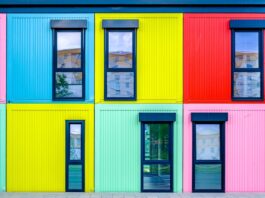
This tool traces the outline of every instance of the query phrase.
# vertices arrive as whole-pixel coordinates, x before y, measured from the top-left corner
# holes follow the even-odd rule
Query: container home
[[[265,14],[184,14],[184,30],[185,34],[184,45],[184,103],[264,103],[264,43],[263,34]]]
[[[83,191],[87,192],[94,191],[94,105],[90,104],[8,104],[7,109],[7,192],[46,192]]]
[[[184,192],[261,192],[265,192],[265,155],[264,157],[265,147],[264,143],[265,139],[265,122],[265,104],[184,104],[184,110],[183,141],[184,146],[183,159],[183,188]]]
[[[162,14],[154,13],[152,14],[96,14],[95,19],[95,74],[96,78],[95,85],[95,102],[98,103],[159,103],[182,103],[182,14]]]
[[[6,101],[6,15],[4,14],[0,14],[0,103],[5,103]]]
[[[8,14],[7,20],[8,30],[8,35],[7,39],[8,47],[8,61],[7,74],[8,88],[7,97],[9,103],[43,103],[69,101],[83,101],[93,103],[94,99],[94,14]]]
[[[6,105],[4,104],[0,104],[0,192],[2,192],[6,191]]]
[[[144,104],[97,104],[95,107],[95,148],[96,152],[95,165],[95,192],[182,192],[182,105],[170,105],[162,104],[158,105]]]

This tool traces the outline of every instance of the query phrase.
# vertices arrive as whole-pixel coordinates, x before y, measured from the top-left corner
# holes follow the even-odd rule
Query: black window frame
[[[250,28],[244,27],[239,26],[241,27],[235,27],[231,29],[231,38],[232,36],[231,45],[232,45],[231,49],[232,54],[231,61],[232,68],[231,77],[231,83],[232,87],[231,91],[233,101],[263,101],[264,99],[264,65],[263,61],[264,59],[264,36],[263,29],[257,28],[258,27]],[[249,32],[249,33],[253,32],[258,33],[259,45],[259,68],[236,68],[235,59],[236,61],[235,54],[235,48],[236,50],[235,41],[235,36],[237,32]],[[259,72],[260,74],[260,97],[235,97],[234,94],[234,88],[235,84],[234,79],[234,73],[236,72]]]
[[[53,74],[52,81],[52,97],[53,101],[84,101],[85,99],[86,86],[85,71],[85,36],[86,24],[86,20],[52,20],[51,23],[51,27],[53,31],[53,71],[52,69]],[[81,34],[81,67],[79,68],[57,68],[57,42],[58,32],[80,32]],[[75,72],[81,72],[82,74],[82,97],[56,97],[56,73],[58,72],[62,72],[66,73]]]
[[[174,141],[173,143],[174,126],[174,122],[176,119],[176,114],[174,113],[140,113],[139,118],[139,119],[141,123],[141,192],[173,192],[174,186],[174,166],[173,161],[174,163],[173,147]],[[146,160],[145,157],[145,124],[168,124],[169,126],[169,147],[168,160]],[[144,173],[143,171],[144,165],[154,165],[152,164],[163,165],[169,165],[170,167],[170,189],[168,190],[164,190],[156,189],[148,190],[144,189]]]
[[[192,192],[202,192],[206,193],[221,192],[225,192],[225,123],[228,119],[228,114],[226,113],[192,113],[192,119],[191,117],[192,125]],[[197,160],[196,155],[196,125],[198,124],[218,124],[220,128],[220,159],[218,160]],[[221,165],[221,189],[196,189],[195,186],[195,167],[197,164],[201,165],[205,164],[206,165]]]
[[[104,100],[107,101],[136,101],[137,99],[137,65],[137,35],[138,21],[136,20],[103,20],[104,36]],[[109,68],[109,33],[111,32],[131,32],[132,34],[132,68]],[[108,97],[108,89],[107,76],[108,72],[124,72],[133,73],[134,75],[134,80],[133,87],[134,85],[133,93],[134,93],[133,97]]]
[[[85,121],[83,120],[67,120],[65,121],[66,131],[66,173],[65,188],[66,192],[84,192],[85,188],[85,147]],[[70,125],[73,124],[81,124],[81,160],[70,160]],[[69,175],[69,165],[81,165],[82,167],[82,189],[78,190],[79,189],[69,189],[69,185],[68,187],[69,181],[68,179]]]

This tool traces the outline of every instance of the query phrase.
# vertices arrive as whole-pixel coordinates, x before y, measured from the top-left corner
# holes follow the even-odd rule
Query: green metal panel
[[[4,104],[0,104],[0,192],[6,191],[6,105]]]
[[[170,113],[175,112],[177,115],[177,119],[174,123],[174,192],[182,192],[182,105],[178,104],[161,104],[157,105],[145,104],[99,104],[95,106],[95,151],[96,155],[95,162],[95,192],[140,192],[140,188],[141,144],[140,136],[141,134],[141,124],[139,121],[139,112],[149,112],[151,113],[160,112]]]

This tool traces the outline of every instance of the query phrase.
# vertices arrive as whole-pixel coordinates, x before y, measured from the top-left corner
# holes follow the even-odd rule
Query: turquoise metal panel
[[[7,95],[7,101],[13,103],[31,103],[52,102],[52,30],[50,27],[50,21],[55,19],[66,20],[77,20],[84,19],[88,21],[88,27],[86,31],[85,50],[86,66],[86,80],[85,78],[86,86],[86,96],[85,98],[86,102],[94,102],[94,14],[8,14],[7,19],[8,28],[7,31],[7,80],[8,84]]]
[[[140,168],[141,164],[141,123],[139,120],[139,113],[176,113],[176,121],[174,122],[173,143],[173,154],[174,172],[173,178],[174,184],[173,186],[174,192],[182,192],[182,105],[178,104],[108,104],[96,104],[95,107],[95,158],[95,192],[140,192],[141,186]]]
[[[0,192],[2,192],[6,191],[6,105],[4,104],[0,104]]]

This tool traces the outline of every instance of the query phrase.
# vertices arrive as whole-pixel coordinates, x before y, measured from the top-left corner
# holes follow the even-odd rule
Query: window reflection
[[[134,73],[132,72],[107,72],[107,97],[133,97],[134,95]]]
[[[82,97],[82,72],[56,72],[56,96],[57,98],[66,97]]]
[[[146,190],[170,190],[170,180],[171,182],[170,173],[170,165],[166,165],[154,164],[152,165],[145,165],[143,166],[144,188]]]
[[[219,124],[196,124],[196,159],[199,160],[220,160],[220,128]]]
[[[70,124],[70,160],[81,160],[81,124]]]
[[[145,129],[145,160],[168,160],[169,158],[169,125],[167,124],[146,124],[144,125]]]
[[[195,165],[195,189],[200,190],[206,189],[209,190],[218,190],[222,189],[222,185],[221,187],[222,182],[221,178],[222,168],[220,164],[215,165],[211,164],[203,164],[199,165]]]
[[[111,68],[132,68],[133,44],[132,36],[134,34],[131,32],[109,32],[109,60],[108,67]]]
[[[235,35],[235,67],[238,68],[258,68],[259,66],[259,36],[258,32],[236,32]]]
[[[260,72],[234,72],[234,97],[252,97],[259,98],[261,95],[261,83]]]
[[[57,32],[57,68],[81,68],[81,32]]]

